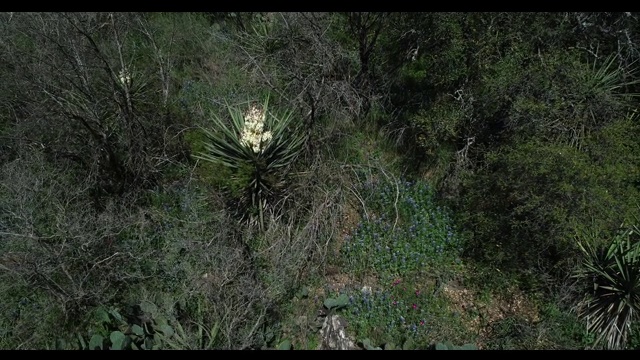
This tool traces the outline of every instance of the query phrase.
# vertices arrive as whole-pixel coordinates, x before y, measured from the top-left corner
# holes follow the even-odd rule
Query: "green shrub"
[[[541,306],[540,313],[541,322],[537,324],[536,340],[537,348],[544,349],[587,349],[593,342],[594,338],[593,334],[589,333],[575,311],[572,311],[572,306],[561,306],[557,304],[559,301],[552,299]],[[540,341],[540,334],[543,334]]]
[[[637,140],[627,135],[636,131],[637,127],[632,121],[623,119],[605,126],[584,139],[582,151],[572,146],[532,140],[501,148],[486,155],[486,166],[467,182],[460,201],[464,206],[461,213],[468,229],[472,230],[475,239],[469,243],[468,252],[494,262],[509,266],[514,269],[541,268],[547,269],[571,259],[578,252],[572,237],[578,232],[596,229],[602,233],[601,241],[614,235],[621,223],[631,221],[638,212],[635,200],[638,189],[635,185],[638,172],[636,164],[639,153]]]

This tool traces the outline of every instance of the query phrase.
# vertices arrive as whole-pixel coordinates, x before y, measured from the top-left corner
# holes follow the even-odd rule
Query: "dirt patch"
[[[377,289],[378,279],[372,276],[366,276],[362,279],[358,279],[353,275],[345,273],[336,272],[332,274],[326,274],[324,283],[326,284],[326,288],[331,292],[336,292],[343,289],[350,288],[356,288],[360,289],[364,286],[367,286],[374,290]],[[328,294],[324,294],[325,296]]]
[[[478,299],[477,293],[456,283],[450,283],[443,286],[442,292],[450,302],[450,308],[462,315],[467,319],[466,323],[470,330],[479,335],[477,347],[482,348],[483,341],[488,338],[493,324],[506,318],[517,315],[529,322],[534,323],[540,321],[538,309],[532,302],[528,300],[522,292],[516,289],[512,289],[506,296],[500,296],[482,301]]]
[[[442,290],[443,294],[451,301],[451,307],[455,310],[459,312],[466,312],[474,307],[475,299],[475,294],[471,290],[463,288],[463,287],[456,283],[444,284]]]
[[[337,238],[334,243],[334,254],[338,256],[341,248],[347,238],[357,226],[360,221],[361,221],[361,217],[357,209],[347,203],[344,207],[343,215],[339,225],[339,229]]]

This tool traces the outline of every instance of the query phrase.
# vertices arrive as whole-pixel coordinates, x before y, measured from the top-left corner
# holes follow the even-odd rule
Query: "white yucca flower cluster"
[[[131,84],[132,79],[130,74],[128,70],[125,68],[124,68],[120,70],[119,75],[119,79],[122,84],[126,86],[130,86]]]
[[[254,153],[260,153],[266,148],[266,144],[271,140],[272,136],[271,131],[264,131],[264,127],[266,119],[266,114],[264,109],[260,109],[254,105],[244,114],[244,126],[240,138],[242,144],[251,148]]]

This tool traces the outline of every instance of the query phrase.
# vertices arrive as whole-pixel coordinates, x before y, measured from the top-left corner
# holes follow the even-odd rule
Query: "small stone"
[[[345,329],[347,325],[346,321],[337,315],[332,315],[326,317],[320,333],[322,338],[320,349],[327,350],[350,350],[357,349],[357,347],[353,341],[347,337]]]

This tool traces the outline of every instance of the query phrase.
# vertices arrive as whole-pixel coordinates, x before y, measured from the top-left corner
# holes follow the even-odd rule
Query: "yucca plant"
[[[623,90],[627,87],[638,84],[640,80],[629,78],[635,78],[637,73],[634,69],[630,69],[625,76],[625,70],[616,64],[617,56],[607,56],[601,63],[594,61],[592,65],[592,71],[588,77],[584,80],[595,96],[601,96],[604,94],[609,94],[613,96],[632,97],[636,97],[640,94],[626,92]]]
[[[637,312],[640,307],[640,244],[637,237],[640,230],[634,225],[630,230],[624,232],[615,237],[609,246],[597,249],[587,242],[577,242],[584,255],[583,265],[577,275],[588,287],[587,294],[577,306],[579,316],[587,321],[587,330],[596,336],[595,345],[605,347],[609,349],[621,349],[625,347],[632,323],[637,318]]]
[[[244,194],[243,199],[253,208],[259,210],[261,225],[263,211],[267,203],[267,199],[273,192],[274,188],[281,185],[287,169],[299,154],[306,138],[303,133],[300,124],[296,122],[291,111],[287,111],[282,114],[276,114],[269,109],[269,95],[262,104],[250,103],[245,112],[234,106],[227,106],[231,122],[226,121],[216,116],[212,116],[212,125],[209,129],[201,128],[208,140],[204,143],[205,151],[195,156],[203,160],[222,164],[232,169],[238,180],[248,177],[244,185]]]

